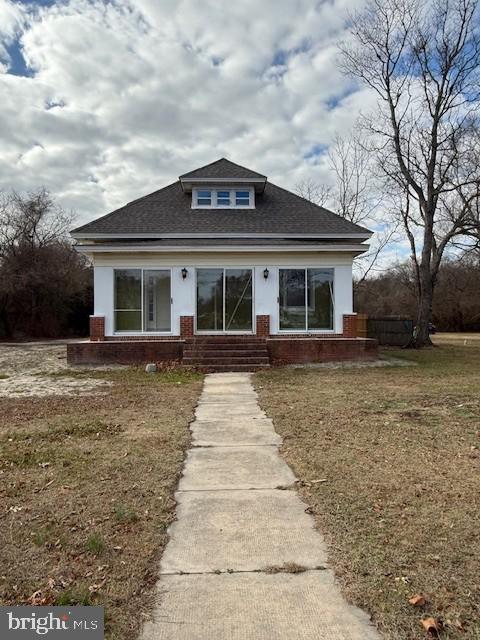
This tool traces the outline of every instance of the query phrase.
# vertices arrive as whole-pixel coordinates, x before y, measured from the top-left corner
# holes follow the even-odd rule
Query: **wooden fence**
[[[366,337],[375,338],[380,345],[386,345],[403,347],[408,345],[412,338],[414,325],[412,319],[408,317],[400,316],[369,317],[361,314],[357,317],[358,337],[365,337],[365,334],[360,333],[360,326],[366,333]]]

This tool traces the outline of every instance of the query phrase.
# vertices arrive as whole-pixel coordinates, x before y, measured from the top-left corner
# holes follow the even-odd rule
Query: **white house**
[[[176,182],[72,231],[78,250],[91,257],[94,268],[94,313],[91,319],[91,341],[69,347],[70,362],[134,362],[175,360],[194,365],[218,369],[254,367],[274,363],[339,358],[371,357],[375,351],[375,342],[357,338],[352,303],[352,264],[354,257],[366,251],[371,232],[268,181],[267,177],[223,158],[181,176]]]

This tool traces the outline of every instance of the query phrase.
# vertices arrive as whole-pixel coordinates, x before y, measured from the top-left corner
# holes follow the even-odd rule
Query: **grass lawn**
[[[66,376],[98,378],[114,382],[103,395],[0,398],[0,604],[97,604],[105,606],[107,638],[125,640],[134,638],[143,612],[152,605],[159,558],[166,542],[166,529],[174,515],[173,495],[190,438],[188,427],[200,391],[202,375],[183,373],[144,374],[143,370],[130,368],[111,371],[58,371],[49,375],[54,380]]]
[[[480,342],[448,344],[445,340],[441,346],[420,351],[391,351],[390,355],[410,361],[416,366],[352,369],[280,368],[256,374],[255,380],[262,406],[274,420],[277,431],[284,437],[283,455],[301,481],[299,490],[313,510],[319,528],[325,536],[335,571],[347,597],[368,611],[385,638],[398,640],[426,638],[420,620],[428,615],[444,620],[440,638],[478,640],[480,631]],[[427,598],[425,606],[416,607],[407,600],[419,592]]]

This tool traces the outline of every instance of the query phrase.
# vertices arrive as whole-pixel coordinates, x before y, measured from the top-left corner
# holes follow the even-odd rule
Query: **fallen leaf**
[[[438,620],[432,617],[421,619],[421,623],[426,632],[430,634],[434,637],[438,637],[439,633],[442,628],[442,623]]]
[[[427,603],[425,597],[421,594],[416,594],[411,597],[408,600],[411,605],[419,607],[423,606]]]

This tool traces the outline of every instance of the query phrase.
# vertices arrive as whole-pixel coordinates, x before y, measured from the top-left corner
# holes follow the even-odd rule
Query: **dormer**
[[[264,191],[267,178],[265,176],[222,158],[222,159],[183,175],[179,177],[182,188],[185,193],[191,194],[191,208],[206,209],[255,209],[255,195]]]

